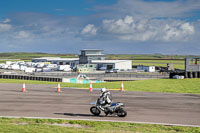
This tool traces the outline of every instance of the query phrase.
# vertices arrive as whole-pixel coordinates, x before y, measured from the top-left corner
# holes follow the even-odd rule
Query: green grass
[[[6,63],[6,61],[13,61],[11,62],[17,61],[21,61],[19,60],[0,60],[0,63]]]
[[[124,86],[125,90],[130,91],[138,91],[155,92],[159,92],[178,93],[183,93],[200,94],[200,79],[148,79],[150,80],[131,81],[126,81],[124,82]],[[93,84],[93,88],[100,88],[105,87],[109,89],[120,89],[121,85],[121,82],[105,82],[101,83],[95,83]],[[89,84],[81,84],[65,83],[61,83],[61,87],[66,87],[85,88],[89,88]],[[55,82],[37,81],[26,80],[26,84],[48,84],[57,85],[57,83]],[[22,80],[3,79],[0,79],[0,83],[17,83],[22,84]]]
[[[105,57],[108,59],[127,59],[131,60],[138,59],[183,59],[187,56],[181,55],[170,55],[154,54],[120,54],[116,55],[114,54],[110,54]]]
[[[151,63],[167,63],[165,64],[170,63],[179,63],[184,64],[185,62],[185,60],[133,60],[133,62],[138,62]]]
[[[18,59],[20,60],[0,60],[0,63],[6,63],[6,61],[11,61],[12,62],[19,61],[30,62],[32,60],[22,60]]]
[[[136,60],[140,59],[143,60],[143,59],[147,60],[150,59],[161,60],[159,59],[163,60],[161,59],[166,60],[171,60],[175,59],[178,60],[176,59],[180,60],[180,59],[182,60],[186,58],[184,57],[200,57],[196,55],[170,55],[154,54],[116,54],[118,55],[114,54],[108,54],[106,57],[106,59],[124,59],[133,60],[138,59]]]
[[[63,132],[75,133],[79,132],[84,133],[93,133],[91,132],[100,133],[119,133],[117,132],[124,133],[200,133],[200,128],[198,127],[190,127],[170,126],[159,125],[145,124],[125,123],[119,122],[97,122],[93,121],[73,120],[49,119],[34,119],[20,118],[16,119],[12,118],[0,118],[0,132],[3,133],[56,133],[65,133]],[[80,128],[74,127],[66,127],[51,125],[54,124],[59,124],[65,124],[76,125],[74,124],[81,126]]]
[[[151,63],[134,63],[133,61],[132,65],[136,65],[136,66],[140,64],[140,65],[147,66],[154,66],[163,67],[167,67],[167,64]],[[172,66],[176,69],[185,69],[185,65],[183,64],[175,64]]]
[[[133,60],[132,63],[132,65],[136,65],[136,66],[140,64],[140,65],[149,66],[154,66],[167,67],[167,63],[173,63],[173,67],[177,69],[184,69],[185,67],[185,63],[184,65],[185,61],[183,60]]]

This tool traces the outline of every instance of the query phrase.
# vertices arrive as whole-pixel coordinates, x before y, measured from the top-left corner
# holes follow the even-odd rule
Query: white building
[[[79,64],[84,66],[87,68],[88,65],[83,65],[85,64],[89,64],[94,65],[95,63],[95,69],[100,70],[118,69],[119,70],[131,70],[132,68],[132,60],[105,60],[105,54],[102,54],[102,50],[94,49],[84,49],[82,50],[81,51],[81,55],[79,55],[79,58],[69,58],[51,57],[34,58],[33,57],[32,62],[50,62],[51,64],[64,65],[70,65],[70,68],[74,68]],[[92,68],[91,70],[93,70]]]
[[[132,68],[132,60],[92,60],[91,63],[93,64],[97,64],[97,69],[99,69],[104,68],[108,70],[108,69],[112,69],[127,70],[131,70]]]
[[[155,72],[155,66],[148,66],[138,65],[137,68],[138,71],[151,72]]]

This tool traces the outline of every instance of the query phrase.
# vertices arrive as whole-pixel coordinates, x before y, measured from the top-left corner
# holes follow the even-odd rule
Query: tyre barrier
[[[183,73],[170,73],[170,78],[174,78],[172,77],[176,75],[183,76],[185,77],[183,78],[200,78],[200,72],[185,72]]]
[[[31,80],[42,81],[57,82],[62,82],[62,78],[47,77],[37,77],[33,76],[21,75],[6,75],[2,74],[4,75],[0,75],[0,78],[3,79],[12,79],[27,80]]]

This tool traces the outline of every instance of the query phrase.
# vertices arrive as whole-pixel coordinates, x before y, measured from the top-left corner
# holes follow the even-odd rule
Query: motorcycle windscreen
[[[92,103],[89,103],[93,105],[97,103],[95,102],[91,102]]]

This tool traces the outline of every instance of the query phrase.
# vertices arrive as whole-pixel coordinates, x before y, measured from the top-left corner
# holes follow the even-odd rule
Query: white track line
[[[145,122],[131,121],[121,121],[109,120],[105,120],[89,119],[84,119],[68,118],[61,118],[45,117],[31,117],[15,116],[0,116],[1,119],[2,117],[9,118],[24,118],[39,119],[56,119],[71,120],[81,120],[90,121],[94,121],[109,122],[124,122],[129,123],[144,124],[162,125],[169,126],[175,126],[190,127],[200,127],[200,125],[194,125],[178,124],[162,123],[149,122]]]

